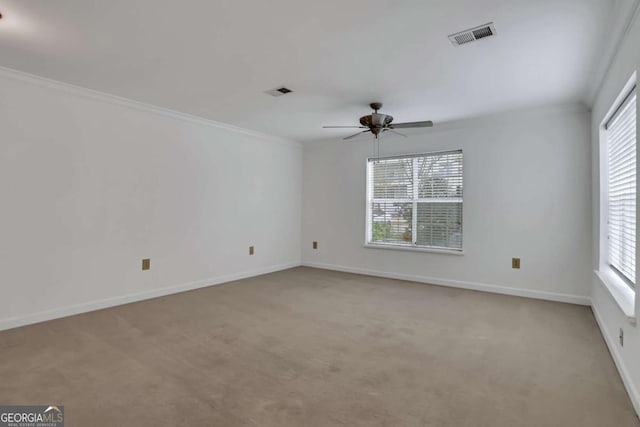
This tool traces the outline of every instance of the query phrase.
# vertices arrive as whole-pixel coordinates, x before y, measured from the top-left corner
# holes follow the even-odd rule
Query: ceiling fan
[[[432,127],[434,122],[430,121],[413,122],[401,123],[393,123],[393,117],[389,115],[378,113],[378,110],[382,108],[382,103],[375,102],[370,104],[370,106],[374,111],[372,114],[364,116],[359,119],[361,126],[325,126],[322,128],[352,128],[367,129],[344,138],[344,140],[350,139],[365,133],[371,133],[375,136],[376,140],[382,132],[391,132],[406,137],[406,136],[396,131],[395,129],[411,128]]]

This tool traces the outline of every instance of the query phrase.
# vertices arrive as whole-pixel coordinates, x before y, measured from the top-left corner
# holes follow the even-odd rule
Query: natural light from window
[[[463,234],[462,230],[463,208],[463,158],[461,150],[447,152],[369,159],[367,166],[367,244],[407,248],[426,248],[462,252]]]
[[[634,87],[625,97],[605,124],[605,131],[607,146],[607,259],[610,267],[631,287],[635,287],[636,251],[636,95]]]

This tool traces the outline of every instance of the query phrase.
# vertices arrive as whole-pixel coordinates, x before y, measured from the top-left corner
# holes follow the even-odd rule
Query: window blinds
[[[369,159],[367,171],[367,243],[398,245],[410,247],[424,247],[462,251],[462,204],[463,172],[462,151],[457,151],[375,159]]]
[[[632,284],[635,284],[636,232],[636,96],[634,88],[605,125],[607,142],[608,171],[608,261],[612,267]]]

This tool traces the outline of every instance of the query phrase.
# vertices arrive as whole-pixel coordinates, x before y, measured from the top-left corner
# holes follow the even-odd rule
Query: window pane
[[[368,164],[368,173],[367,188],[369,214],[367,220],[368,242],[382,244],[397,244],[413,247],[434,247],[443,249],[462,250],[463,159],[461,151],[445,152],[370,160]]]
[[[462,164],[462,155],[459,153],[452,153],[447,155],[423,157],[418,159],[419,195],[420,198],[443,198],[462,197],[462,181],[463,177]]]
[[[632,93],[620,107],[615,115],[606,125],[608,168],[608,261],[611,266],[630,283],[635,283],[636,224],[636,95]]]
[[[371,242],[382,243],[405,244],[411,244],[412,203],[405,203],[383,202],[381,203],[372,203],[371,209],[372,219],[372,233]]]
[[[417,204],[417,245],[444,248],[462,249],[462,203],[434,202],[422,202]]]
[[[374,199],[405,199],[412,198],[413,190],[413,163],[411,159],[391,159],[387,160],[380,160],[373,163],[373,195]]]

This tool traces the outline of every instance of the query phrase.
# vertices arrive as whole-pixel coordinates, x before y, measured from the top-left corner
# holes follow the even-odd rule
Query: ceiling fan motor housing
[[[372,127],[383,127],[390,124],[393,121],[393,117],[389,115],[377,113],[373,113],[373,114],[361,117],[360,122],[363,126]]]

